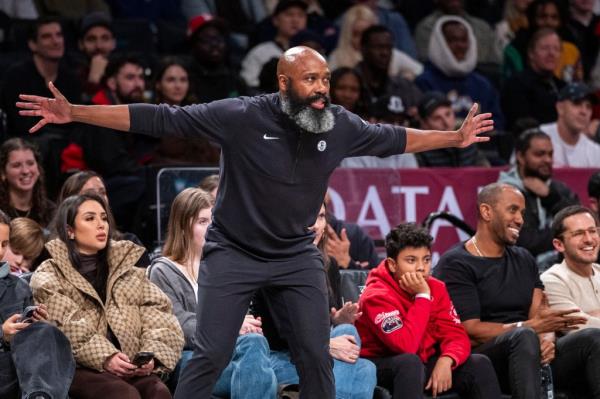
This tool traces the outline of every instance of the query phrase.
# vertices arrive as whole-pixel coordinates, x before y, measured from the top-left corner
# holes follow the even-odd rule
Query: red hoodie
[[[437,352],[436,345],[440,348],[440,356],[444,355],[453,358],[456,367],[465,362],[471,351],[470,340],[459,319],[444,283],[432,277],[427,280],[431,293],[431,301],[425,298],[415,298],[401,288],[392,276],[383,261],[379,266],[371,271],[367,280],[365,289],[360,298],[360,308],[363,314],[355,323],[362,341],[361,357],[385,357],[403,353],[417,354],[424,363]]]

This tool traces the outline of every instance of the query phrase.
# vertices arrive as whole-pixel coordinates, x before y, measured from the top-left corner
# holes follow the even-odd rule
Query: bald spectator
[[[43,17],[36,20],[29,33],[27,44],[32,54],[31,58],[12,66],[5,74],[0,97],[0,107],[7,113],[7,131],[9,136],[28,136],[28,131],[32,124],[26,118],[19,116],[15,104],[20,93],[29,92],[42,96],[52,95],[46,85],[51,81],[63,88],[65,97],[71,101],[80,101],[80,86],[78,80],[69,70],[63,62],[65,50],[65,44],[61,24],[57,19]]]
[[[82,19],[78,44],[80,50],[85,57],[85,61],[78,67],[79,77],[83,88],[84,102],[90,101],[92,96],[101,89],[101,82],[108,64],[108,57],[112,53],[116,46],[116,42],[113,30],[111,17],[107,13],[99,12],[95,12],[87,15]]]
[[[429,40],[435,24],[438,19],[445,15],[455,15],[464,18],[471,26],[475,35],[478,39],[477,56],[478,63],[499,63],[500,61],[495,53],[493,45],[494,41],[494,34],[490,26],[486,21],[475,17],[467,13],[464,8],[464,0],[438,0],[436,10],[421,21],[417,26],[415,31],[417,51],[419,58],[423,60],[427,60]]]
[[[558,115],[556,122],[543,125],[540,128],[550,136],[554,149],[554,167],[600,167],[600,145],[589,138],[586,133],[591,122],[592,110],[592,104],[596,102],[596,98],[591,89],[582,83],[571,83],[559,91],[556,111]]]
[[[250,50],[242,62],[241,76],[249,87],[259,87],[259,76],[264,64],[273,58],[278,58],[286,50],[290,47],[290,39],[298,32],[306,28],[307,20],[307,4],[301,0],[280,0],[273,12],[272,17],[272,21],[277,30],[277,34],[273,40],[259,44]]]

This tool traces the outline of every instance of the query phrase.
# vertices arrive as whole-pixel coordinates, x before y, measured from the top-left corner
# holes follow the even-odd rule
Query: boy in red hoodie
[[[432,238],[426,230],[413,224],[403,224],[392,230],[386,237],[387,259],[371,272],[367,280],[366,287],[360,298],[360,307],[363,313],[356,323],[362,342],[360,356],[371,359],[377,366],[378,385],[388,388],[393,394],[393,398],[423,398],[424,391],[430,391],[433,396],[449,390],[459,393],[464,398],[479,398],[492,399],[501,397],[499,385],[492,365],[487,357],[471,353],[470,341],[457,315],[444,283],[430,276]]]

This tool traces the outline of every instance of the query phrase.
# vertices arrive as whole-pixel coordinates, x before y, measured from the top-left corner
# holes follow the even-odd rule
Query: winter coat
[[[471,351],[470,341],[457,315],[444,283],[432,277],[427,279],[431,292],[431,300],[424,298],[415,298],[401,288],[394,279],[383,260],[379,266],[371,271],[366,283],[366,287],[361,296],[359,304],[363,314],[355,323],[362,341],[361,357],[385,357],[403,353],[417,354],[425,364],[434,355],[447,356],[453,359],[456,367],[465,362]]]
[[[55,320],[57,325],[70,340],[76,362],[80,366],[102,371],[104,362],[107,358],[120,351],[132,359],[137,352],[146,351],[154,352],[157,373],[173,370],[180,356],[184,341],[183,334],[176,318],[172,313],[172,306],[167,296],[157,287],[146,278],[144,270],[133,266],[145,250],[129,241],[112,241],[108,256],[109,270],[106,291],[106,302],[104,303],[94,288],[74,267],[70,261],[67,247],[61,240],[54,240],[45,245],[52,257],[44,262],[32,276],[31,283],[35,301],[48,305],[49,320]],[[108,339],[109,327],[119,343],[120,350]]]

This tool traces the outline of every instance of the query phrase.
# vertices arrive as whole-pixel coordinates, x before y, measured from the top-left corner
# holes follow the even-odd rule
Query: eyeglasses
[[[600,227],[593,227],[586,230],[578,230],[571,232],[566,232],[562,234],[563,237],[568,236],[569,238],[573,238],[578,240],[584,238],[585,235],[588,234],[592,237],[598,237],[600,234]]]

